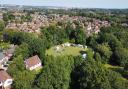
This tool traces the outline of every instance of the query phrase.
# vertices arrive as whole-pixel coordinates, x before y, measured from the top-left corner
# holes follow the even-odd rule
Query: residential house
[[[4,89],[5,88],[10,87],[13,82],[13,80],[9,74],[5,71],[4,70],[0,70],[0,89]]]
[[[33,70],[40,68],[42,68],[42,64],[40,58],[36,55],[34,56],[29,58],[25,60],[25,63],[26,69]]]
[[[13,55],[15,50],[15,48],[18,46],[14,45],[10,45],[10,48],[5,51],[5,55],[8,61]]]

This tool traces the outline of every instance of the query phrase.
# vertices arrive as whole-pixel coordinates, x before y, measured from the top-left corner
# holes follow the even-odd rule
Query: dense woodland
[[[14,44],[18,46],[15,51],[14,55],[12,59],[13,61],[10,65],[8,69],[8,73],[14,78],[14,82],[12,86],[13,89],[128,89],[128,79],[127,81],[128,75],[128,29],[127,27],[123,27],[117,24],[111,26],[111,27],[104,28],[106,27],[101,28],[101,32],[88,37],[85,31],[78,25],[75,29],[70,26],[71,25],[67,23],[66,27],[62,24],[60,29],[58,26],[58,24],[49,26],[49,27],[42,28],[41,33],[39,35],[31,33],[27,33],[16,31],[12,29],[4,29],[6,22],[5,24],[2,20],[0,23],[0,29],[2,37],[0,38],[6,43]],[[69,42],[77,44],[87,45],[90,49],[87,52],[87,57],[85,61],[81,56],[57,56],[57,57],[45,55],[45,51],[49,48],[56,45],[61,44],[66,42]],[[43,64],[43,66],[42,70],[38,72],[26,70],[25,68],[24,61],[27,58],[32,56],[34,55],[39,55],[40,58]],[[112,66],[113,67],[107,67],[104,65],[108,64]],[[114,17],[119,19],[117,15]],[[10,19],[14,18],[13,17],[12,15]],[[114,66],[118,66],[115,69]],[[82,9],[81,12],[83,11],[84,14],[84,12]],[[113,21],[117,23],[119,22]]]

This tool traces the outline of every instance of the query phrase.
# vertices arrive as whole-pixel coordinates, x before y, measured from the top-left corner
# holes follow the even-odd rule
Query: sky
[[[0,0],[0,4],[6,4],[21,5],[25,5],[40,6],[54,6],[69,7],[74,7],[89,8],[116,8],[120,9],[124,8],[128,8],[128,0]]]

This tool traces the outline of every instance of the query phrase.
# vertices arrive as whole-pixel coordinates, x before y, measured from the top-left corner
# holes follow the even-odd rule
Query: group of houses
[[[85,23],[87,27],[86,26],[87,32],[88,34],[95,33],[96,34],[100,32],[100,28],[103,27],[109,27],[111,25],[109,21],[102,21],[97,19],[93,19],[92,22],[87,22]]]
[[[22,13],[20,13],[18,15],[14,13],[15,17],[17,17],[19,18],[15,18],[19,20],[19,22],[14,21],[12,22],[8,22],[7,26],[5,27],[8,28],[13,29],[17,29],[24,32],[33,33],[39,33],[40,31],[40,27],[46,26],[50,25],[48,24],[48,20],[45,15],[31,14],[32,20],[30,21],[22,21],[22,19],[18,16],[21,14],[22,17]]]
[[[10,89],[11,85],[10,87],[11,83],[12,85],[13,79],[6,71],[8,67],[8,63],[13,55],[14,51],[16,47],[16,45],[10,45],[9,49],[5,50],[0,52],[0,89],[4,89],[9,88]]]
[[[0,89],[11,89],[11,84],[12,86],[13,81],[15,81],[7,72],[7,68],[4,68],[4,65],[8,64],[7,63],[11,58],[12,57],[16,46],[14,45],[13,44],[12,48],[8,49],[5,53],[3,52],[4,53],[0,53],[0,59],[1,57],[0,62],[1,67],[0,70]],[[39,55],[35,55],[35,56],[29,58],[25,60],[24,64],[26,67],[26,69],[31,70],[29,71],[40,69],[38,68],[42,68],[42,63],[39,57],[37,56]]]
[[[78,22],[83,28],[84,29],[86,30],[88,34],[95,33],[96,33],[100,32],[100,28],[104,26],[106,27],[111,25],[109,21],[103,20],[102,21],[98,19],[94,18],[85,17],[79,16],[71,16],[67,15],[53,14],[46,14],[48,15],[37,13],[39,12],[36,12],[32,14],[29,15],[32,17],[32,20],[27,22],[28,21],[22,21],[21,17],[26,15],[26,13],[24,12],[16,12],[12,14],[15,16],[16,20],[10,22],[10,20],[8,23],[6,27],[7,28],[13,29],[17,29],[24,32],[33,33],[40,33],[40,28],[42,27],[46,27],[50,25],[52,23],[62,22],[65,23],[70,22],[72,25],[74,29],[77,25]],[[92,20],[89,20],[90,19]]]
[[[6,64],[7,66],[8,64],[8,62],[11,58],[12,57],[16,47],[16,45],[10,45],[10,47],[6,50],[0,52],[0,69],[2,69],[7,70]]]

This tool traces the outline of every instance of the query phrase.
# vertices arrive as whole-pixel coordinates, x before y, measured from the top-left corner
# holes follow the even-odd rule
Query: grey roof
[[[1,61],[4,57],[4,56],[3,52],[0,52],[0,59]]]

